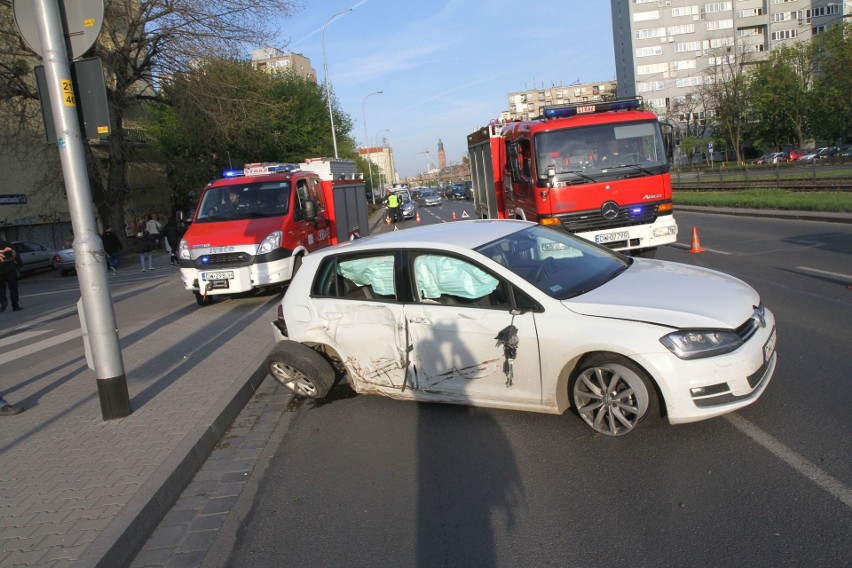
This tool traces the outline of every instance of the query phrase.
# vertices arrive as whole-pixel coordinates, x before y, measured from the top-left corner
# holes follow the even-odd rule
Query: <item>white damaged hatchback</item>
[[[596,431],[611,436],[626,435],[642,422],[664,417],[673,424],[709,419],[751,404],[764,392],[777,363],[775,319],[755,290],[741,280],[718,272],[676,263],[626,257],[560,231],[523,221],[480,220],[423,226],[355,240],[308,255],[281,302],[275,326],[277,342],[266,360],[270,374],[300,396],[323,398],[337,380],[345,380],[358,393],[379,394],[395,398],[560,414],[570,408]]]

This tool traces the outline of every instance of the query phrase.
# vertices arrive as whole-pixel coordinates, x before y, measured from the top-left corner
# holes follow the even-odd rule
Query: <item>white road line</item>
[[[721,251],[709,248],[703,247],[704,251],[702,252],[712,252],[717,254],[728,255],[734,254],[730,252]],[[673,243],[669,246],[676,248],[687,250],[691,249],[691,245],[684,244],[680,243]]]
[[[0,365],[13,361],[20,357],[36,353],[68,341],[82,335],[82,331],[79,328],[33,344],[0,354]]]
[[[797,266],[796,269],[804,271],[831,276],[850,281],[852,281],[852,275],[833,272],[801,266]]]
[[[842,502],[848,507],[852,509],[852,490],[841,482],[810,462],[754,425],[736,414],[729,414],[724,416],[732,425],[769,451],[796,471],[812,481],[818,486]]]
[[[11,344],[26,340],[33,337],[47,333],[54,330],[46,329],[48,330],[30,331],[22,332],[6,338],[0,340],[0,347],[4,347]]]

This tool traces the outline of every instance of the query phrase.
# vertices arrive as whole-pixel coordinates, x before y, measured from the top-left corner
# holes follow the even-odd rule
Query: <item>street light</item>
[[[336,140],[336,136],[333,117],[332,106],[330,95],[330,91],[326,58],[325,37],[325,31],[328,24],[337,17],[342,16],[354,10],[351,7],[350,9],[337,13],[329,17],[325,22],[322,28],[322,39],[323,63],[327,98],[328,100],[328,105],[334,151],[334,157],[338,159],[338,152]]]
[[[368,137],[365,106],[367,98],[373,95],[382,94],[383,90],[380,90],[366,95],[362,102],[362,112],[365,134],[364,142],[367,147],[368,153],[367,155],[371,194],[372,198],[372,203],[375,204],[375,195],[372,176],[372,170],[371,165],[372,161],[369,156],[369,142]]]

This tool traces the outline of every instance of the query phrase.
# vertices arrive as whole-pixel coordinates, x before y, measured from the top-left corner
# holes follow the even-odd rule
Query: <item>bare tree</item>
[[[712,108],[715,112],[714,121],[725,135],[735,152],[737,161],[743,162],[742,152],[744,131],[749,121],[749,100],[748,96],[749,78],[747,67],[750,58],[748,52],[738,51],[734,46],[713,52],[714,64],[707,68],[702,91],[708,105],[707,110]]]
[[[104,27],[90,54],[100,57],[103,63],[109,108],[111,132],[108,143],[108,154],[101,165],[91,146],[87,148],[87,162],[95,205],[102,222],[123,227],[127,180],[128,158],[133,155],[125,131],[127,122],[141,112],[144,101],[158,99],[158,85],[169,76],[187,70],[204,57],[242,53],[247,45],[268,45],[277,31],[277,25],[301,6],[290,0],[105,0]],[[25,114],[33,105],[13,103],[22,99],[33,101],[38,99],[31,71],[38,58],[22,41],[14,24],[11,0],[0,0],[0,114],[17,117],[22,122],[32,121],[32,116]]]

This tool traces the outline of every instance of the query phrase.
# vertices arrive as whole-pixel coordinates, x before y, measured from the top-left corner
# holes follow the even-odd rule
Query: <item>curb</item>
[[[679,211],[753,217],[814,221],[838,223],[852,223],[852,214],[848,213],[816,212],[795,210],[759,209],[750,209],[728,208],[706,206],[691,206],[675,205],[675,215]]]
[[[253,395],[267,375],[265,363],[261,363],[244,382],[237,382],[219,399],[220,403],[204,417],[200,424],[158,469],[153,476],[154,481],[146,484],[120,513],[115,522],[119,525],[113,530],[105,529],[77,561],[79,565],[109,568],[117,566],[128,566],[173,505],[243,408]]]

